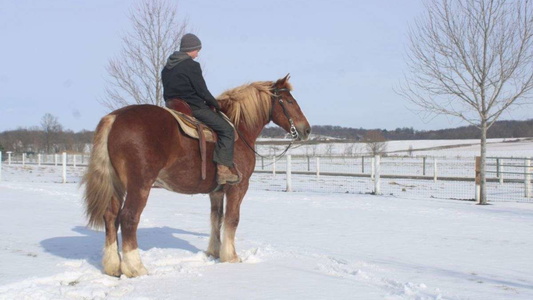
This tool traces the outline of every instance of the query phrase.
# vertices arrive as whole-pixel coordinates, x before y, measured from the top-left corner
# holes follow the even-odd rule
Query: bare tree
[[[413,153],[414,149],[412,145],[409,145],[407,152],[408,155],[412,157],[413,155]]]
[[[360,144],[356,143],[346,144],[344,151],[344,155],[347,156],[355,156],[362,152],[360,151],[362,150]]]
[[[487,131],[501,115],[505,111],[514,104],[523,104],[530,100],[533,83],[533,20],[531,1],[483,0],[442,0],[426,2],[426,10],[423,17],[416,20],[409,33],[410,41],[407,59],[409,72],[398,92],[403,96],[430,114],[442,114],[457,117],[479,128],[481,132],[481,189],[480,204],[486,204],[486,180],[485,171]]]
[[[52,147],[57,144],[59,136],[63,129],[62,125],[58,122],[58,118],[47,112],[41,119],[41,127],[43,131],[44,146],[47,153],[51,153],[51,149],[56,150]]]
[[[325,150],[325,155],[329,156],[333,155],[334,145],[332,144],[327,144]]]
[[[122,37],[123,48],[119,56],[110,60],[106,70],[109,76],[106,84],[105,95],[99,102],[111,110],[132,104],[149,104],[162,105],[164,101],[160,73],[165,64],[168,57],[178,48],[180,39],[187,29],[187,20],[180,20],[177,15],[178,9],[177,5],[165,0],[143,0],[130,13],[130,18],[133,30]]]
[[[354,144],[346,144],[344,148],[344,156],[352,156],[354,151]]]
[[[363,139],[366,144],[367,149],[373,156],[378,155],[382,155],[386,152],[387,148],[387,143],[385,138],[380,130],[369,130],[371,131],[367,131]]]

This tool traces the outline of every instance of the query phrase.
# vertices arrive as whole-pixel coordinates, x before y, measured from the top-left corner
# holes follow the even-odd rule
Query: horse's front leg
[[[146,204],[151,186],[132,190],[128,187],[127,195],[123,208],[120,213],[120,219],[122,234],[122,248],[123,252],[121,266],[122,273],[128,277],[135,277],[148,274],[147,270],[142,263],[138,249],[137,234],[137,229],[141,214]]]
[[[224,190],[221,191],[213,192],[209,194],[211,203],[211,233],[210,237],[209,244],[206,254],[214,257],[215,258],[220,258],[220,251],[221,243],[220,236],[224,211]]]
[[[235,234],[239,223],[240,213],[240,206],[248,187],[248,182],[241,182],[240,184],[230,187],[226,193],[226,211],[224,216],[223,231],[223,237],[220,252],[220,261],[225,262],[240,262],[240,259],[237,255],[235,248]]]

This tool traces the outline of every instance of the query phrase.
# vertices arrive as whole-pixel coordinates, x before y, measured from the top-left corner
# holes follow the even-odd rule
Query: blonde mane
[[[275,83],[271,81],[258,81],[225,91],[217,97],[222,109],[235,125],[239,125],[241,121],[248,127],[256,126],[261,122],[268,122],[272,105],[271,99],[272,95],[271,89]],[[286,82],[287,88],[291,89],[290,84]]]

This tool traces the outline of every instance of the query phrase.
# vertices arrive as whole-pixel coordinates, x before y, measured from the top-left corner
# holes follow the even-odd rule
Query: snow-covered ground
[[[262,191],[253,187],[261,183],[253,180],[251,188],[243,203],[236,245],[243,262],[238,264],[221,263],[202,253],[207,248],[209,229],[209,201],[206,195],[187,196],[153,188],[138,231],[142,257],[150,275],[134,279],[110,277],[102,274],[100,264],[103,234],[86,228],[78,181],[84,168],[69,169],[68,184],[60,184],[60,168],[51,166],[4,166],[0,189],[0,299],[345,299],[533,299],[533,205],[529,203],[497,203],[487,206],[478,206],[471,202],[433,199],[416,199],[358,194],[292,193]]]
[[[386,152],[390,155],[406,155],[410,154],[416,156],[460,157],[472,157],[480,155],[480,151],[479,140],[474,139],[470,140],[420,140],[386,141]],[[297,144],[287,153],[297,155],[354,155],[358,156],[363,155],[368,155],[368,151],[365,143],[361,142],[355,143],[333,143],[311,144]],[[488,139],[487,144],[487,156],[512,157],[529,157],[533,156],[533,138],[523,138],[503,139]],[[275,146],[262,144],[257,147],[260,154],[269,155],[275,153],[279,153],[287,146]]]

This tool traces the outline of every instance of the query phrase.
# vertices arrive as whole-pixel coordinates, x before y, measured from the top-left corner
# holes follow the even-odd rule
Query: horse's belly
[[[208,193],[212,191],[216,188],[217,184],[214,175],[208,173],[206,179],[202,180],[200,172],[169,172],[162,170],[156,180],[155,185],[177,193],[189,194]]]

